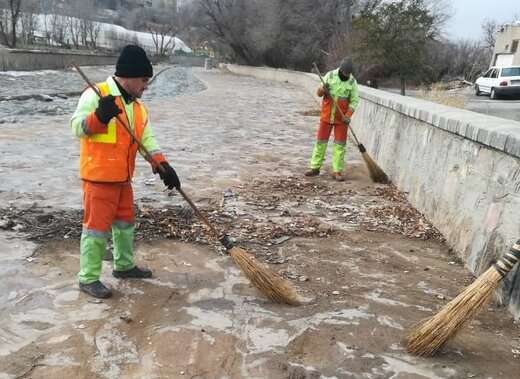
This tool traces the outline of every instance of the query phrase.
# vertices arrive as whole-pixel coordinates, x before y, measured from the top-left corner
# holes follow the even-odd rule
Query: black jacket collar
[[[115,77],[114,80],[126,104],[129,104],[135,100],[135,98],[128,93],[117,80]]]

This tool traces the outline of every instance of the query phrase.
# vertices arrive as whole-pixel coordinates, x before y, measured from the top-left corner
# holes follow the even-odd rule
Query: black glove
[[[163,181],[166,187],[171,190],[171,189],[175,188],[180,189],[181,186],[180,181],[177,175],[175,170],[166,162],[161,162],[160,165],[163,169],[164,170],[158,170],[160,177]]]
[[[122,112],[120,108],[116,105],[115,101],[115,97],[111,95],[103,97],[99,100],[99,104],[95,111],[95,113],[100,122],[104,124],[108,124],[111,119],[116,116]]]

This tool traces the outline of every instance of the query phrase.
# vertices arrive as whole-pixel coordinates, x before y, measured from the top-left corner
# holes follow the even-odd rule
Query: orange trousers
[[[134,224],[133,192],[132,187],[130,182],[122,183],[99,183],[83,181],[82,185],[83,191],[83,205],[84,209],[83,222],[83,228],[89,231],[110,234],[113,222],[122,222],[130,224]]]
[[[317,142],[328,142],[332,129],[334,127],[334,143],[345,144],[347,139],[347,126],[343,123],[336,122],[332,124],[328,122],[320,121],[319,127],[317,133]]]

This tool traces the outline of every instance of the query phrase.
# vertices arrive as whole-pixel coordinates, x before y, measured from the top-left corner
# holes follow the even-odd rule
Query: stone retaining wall
[[[49,69],[62,69],[68,67],[73,62],[83,66],[107,65],[116,64],[117,56],[98,55],[57,51],[34,50],[6,49],[0,48],[0,70],[5,71],[23,71]]]

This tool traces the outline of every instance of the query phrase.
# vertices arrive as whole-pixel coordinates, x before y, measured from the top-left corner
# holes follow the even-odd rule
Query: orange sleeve
[[[152,162],[150,162],[152,166],[152,169],[154,173],[157,173],[157,166],[162,163],[167,161],[166,157],[161,153],[157,153],[152,155]]]
[[[95,113],[96,112],[93,112],[89,114],[85,120],[87,131],[86,129],[86,134],[90,135],[93,134],[99,134],[106,133],[107,131],[107,125],[102,123],[97,117]]]

